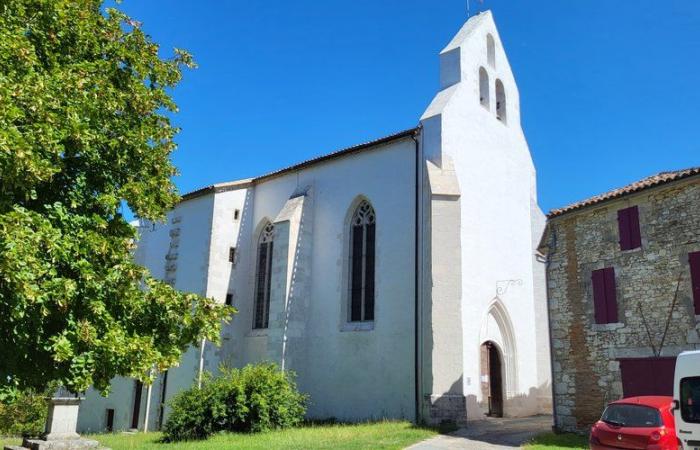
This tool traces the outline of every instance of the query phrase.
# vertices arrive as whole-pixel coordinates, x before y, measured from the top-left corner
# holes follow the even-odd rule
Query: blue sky
[[[173,94],[181,110],[174,120],[182,128],[174,160],[181,173],[175,180],[182,193],[213,183],[258,175],[321,154],[414,126],[438,88],[438,54],[466,19],[466,0],[295,0],[239,1],[125,0],[119,7],[143,23],[145,31],[162,45],[164,56],[176,45],[192,52],[200,68],[189,72]],[[491,8],[520,90],[523,126],[538,171],[540,204],[545,211],[631,182],[656,172],[700,165],[700,88],[700,0],[535,1],[471,0],[471,12]]]

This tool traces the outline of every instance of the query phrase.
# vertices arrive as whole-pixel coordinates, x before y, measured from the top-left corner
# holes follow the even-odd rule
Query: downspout
[[[148,384],[147,388],[147,392],[146,407],[145,414],[144,427],[143,432],[147,434],[149,426],[150,408],[151,404],[152,386],[152,381]],[[153,373],[153,369],[151,369],[151,376]]]
[[[205,350],[206,338],[201,339],[200,352],[199,359],[198,382],[198,389],[201,389],[202,383],[202,376],[204,368],[204,358]]]
[[[421,321],[422,317],[421,310],[421,269],[420,259],[422,256],[420,249],[421,242],[420,238],[421,228],[421,208],[422,164],[421,149],[419,138],[421,136],[422,126],[419,126],[412,136],[415,144],[415,204],[414,208],[415,212],[414,255],[414,371],[415,419],[416,423],[422,423],[421,410],[421,403],[422,391],[421,387],[422,369],[421,364],[422,360],[421,351]]]
[[[557,405],[554,378],[554,352],[552,332],[551,312],[549,278],[549,268],[551,261],[550,255],[556,250],[557,238],[556,231],[553,226],[551,229],[552,238],[551,247],[548,249],[547,254],[537,258],[545,264],[545,291],[547,307],[548,336],[549,340],[550,360],[551,385],[552,405],[552,431],[557,433],[557,414],[556,409]]]

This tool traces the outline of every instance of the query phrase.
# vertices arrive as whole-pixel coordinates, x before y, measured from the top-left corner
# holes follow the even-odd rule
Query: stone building
[[[315,158],[278,171],[249,179],[217,184],[186,194],[164,223],[141,223],[137,260],[179,290],[199,293],[233,305],[240,311],[224,330],[221,348],[207,343],[186,353],[179,366],[161,375],[149,390],[131,379],[114,379],[112,395],[104,399],[91,390],[81,408],[80,431],[157,427],[167,419],[169,398],[191,385],[201,367],[215,372],[221,362],[236,366],[267,360],[297,372],[299,389],[310,395],[309,417],[348,420],[399,418],[436,423],[446,420],[462,423],[492,415],[520,416],[550,411],[551,395],[543,264],[535,256],[546,219],[537,204],[535,170],[521,126],[518,89],[490,12],[472,17],[440,54],[440,89],[412,129]]]
[[[624,397],[653,394],[671,395],[675,357],[682,351],[700,348],[700,167],[686,170],[663,173],[552,212],[540,248],[547,261],[548,302],[552,356],[554,409],[556,427],[562,430],[584,430],[598,419],[606,402]]]

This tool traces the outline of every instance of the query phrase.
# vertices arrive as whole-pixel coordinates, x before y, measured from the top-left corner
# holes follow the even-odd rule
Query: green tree
[[[116,9],[104,9],[101,0],[0,0],[0,385],[41,390],[54,380],[77,392],[92,386],[107,392],[111,377],[122,375],[148,381],[152,367],[162,371],[176,364],[186,348],[204,338],[217,342],[221,324],[235,311],[198,295],[182,293],[157,280],[133,261],[135,231],[119,212],[123,202],[139,217],[160,221],[179,199],[171,179],[176,172],[170,160],[177,131],[168,118],[177,108],[169,92],[181,79],[183,68],[195,65],[189,53],[176,49],[172,58],[160,58],[158,45],[142,31],[140,24]]]

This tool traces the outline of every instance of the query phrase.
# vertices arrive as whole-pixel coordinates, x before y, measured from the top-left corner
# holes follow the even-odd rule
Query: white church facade
[[[543,266],[535,250],[546,221],[537,204],[535,170],[520,123],[518,91],[490,11],[471,18],[440,54],[440,89],[414,128],[320,157],[260,177],[214,185],[186,194],[164,223],[141,223],[136,259],[175,288],[208,296],[235,306],[239,312],[224,329],[221,347],[206,343],[187,352],[180,365],[161,375],[149,389],[130,379],[114,379],[111,396],[104,398],[90,390],[80,408],[79,431],[158,428],[168,416],[167,400],[194,382],[201,367],[214,372],[221,363],[237,366],[268,360],[297,373],[298,388],[311,396],[307,416],[352,421],[395,417],[435,424],[447,420],[463,423],[489,415],[517,417],[551,411],[550,367]]]

